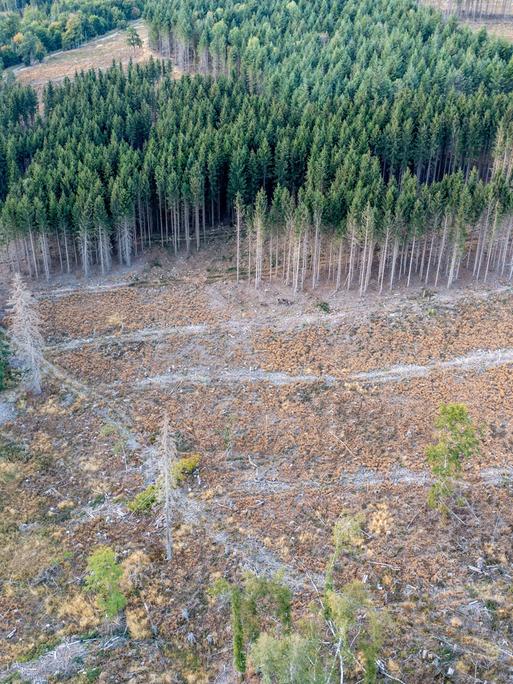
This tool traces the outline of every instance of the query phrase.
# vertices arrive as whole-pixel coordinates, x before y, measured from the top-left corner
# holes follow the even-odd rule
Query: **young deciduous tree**
[[[430,490],[428,500],[429,505],[442,511],[448,512],[448,501],[454,490],[453,480],[462,468],[463,460],[478,453],[480,440],[477,428],[474,424],[466,406],[462,404],[441,404],[435,424],[438,434],[438,441],[426,448],[426,456],[435,477],[435,482]]]
[[[245,577],[243,586],[223,579],[218,580],[210,590],[211,596],[228,598],[231,608],[231,619],[234,667],[240,675],[245,675],[247,664],[247,648],[257,640],[260,634],[263,620],[272,615],[280,629],[288,633],[291,626],[291,605],[292,595],[290,589],[282,583],[280,578],[269,579],[248,573]]]
[[[135,52],[136,48],[142,48],[143,42],[140,36],[135,28],[130,25],[127,30],[127,45],[132,48]]]
[[[367,684],[374,684],[377,680],[379,654],[389,620],[386,611],[375,606],[370,593],[364,584],[358,581],[351,582],[336,590],[333,585],[333,565],[341,553],[359,546],[363,543],[361,518],[345,514],[340,517],[335,526],[333,559],[328,563],[325,593],[320,600],[320,611],[314,611],[295,625],[295,631],[290,631],[290,621],[284,634],[265,632],[256,635],[250,649],[250,660],[265,684],[332,684],[344,682],[348,674]]]
[[[37,394],[41,393],[41,367],[43,358],[42,351],[44,343],[40,330],[40,322],[35,302],[30,292],[21,278],[20,274],[16,273],[13,279],[11,294],[9,304],[12,314],[11,319],[10,334],[16,354],[22,363],[26,372],[27,386],[30,390]]]

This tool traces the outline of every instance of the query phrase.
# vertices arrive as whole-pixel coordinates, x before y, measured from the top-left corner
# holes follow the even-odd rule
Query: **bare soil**
[[[232,257],[229,246],[221,256],[211,249],[187,259],[169,260],[165,254],[110,279],[85,282],[69,280],[37,287],[47,346],[44,396],[7,395],[1,430],[0,471],[0,665],[5,675],[17,671],[30,681],[83,681],[95,671],[104,682],[236,682],[231,667],[229,619],[225,608],[210,601],[207,590],[216,577],[239,578],[245,570],[270,575],[280,570],[295,593],[294,614],[303,615],[316,587],[322,587],[333,523],[343,510],[365,515],[364,548],[344,557],[335,574],[338,586],[356,577],[367,584],[377,604],[390,613],[393,625],[381,656],[388,673],[408,684],[442,681],[507,683],[513,678],[512,534],[513,530],[513,293],[510,288],[426,292],[421,287],[382,297],[320,291],[295,295],[276,281],[259,289],[231,282]],[[466,464],[458,487],[464,498],[446,520],[426,505],[431,478],[424,454],[440,402],[464,401],[483,430],[482,454]],[[160,514],[130,513],[126,503],[156,479],[155,441],[163,411],[168,411],[182,452],[201,454],[200,470],[180,488],[174,561],[164,561]],[[101,543],[114,547],[121,562],[144,552],[149,561],[140,572],[137,588],[127,589],[128,611],[142,611],[152,629],[133,636],[124,621],[105,623],[83,586],[87,556]],[[50,666],[71,649],[80,657],[65,660],[65,671]],[[372,524],[376,512],[386,510],[386,525],[379,531]],[[318,307],[321,301],[330,303],[327,314]]]

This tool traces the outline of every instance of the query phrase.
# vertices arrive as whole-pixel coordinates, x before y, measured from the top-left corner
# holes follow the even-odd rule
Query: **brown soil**
[[[340,563],[335,578],[338,586],[355,577],[366,582],[377,604],[388,610],[394,623],[381,657],[388,671],[407,683],[443,681],[449,671],[452,682],[510,682],[513,670],[511,578],[513,518],[513,364],[507,359],[493,368],[480,353],[512,348],[513,298],[511,290],[426,293],[416,289],[398,296],[360,300],[346,293],[293,294],[277,283],[267,283],[258,293],[246,284],[206,281],[205,265],[227,274],[227,263],[210,253],[157,266],[87,289],[78,283],[39,292],[49,366],[43,397],[18,396],[16,417],[4,424],[0,476],[3,509],[0,530],[0,666],[6,671],[20,658],[29,660],[19,672],[37,682],[56,660],[44,655],[62,644],[81,660],[66,659],[77,681],[96,666],[105,682],[232,681],[228,612],[210,601],[206,591],[216,577],[240,578],[244,569],[270,574],[281,568],[296,597],[295,614],[302,615],[313,596],[312,581],[321,584],[331,546],[331,526],[343,510],[365,515],[365,545]],[[430,477],[424,454],[440,402],[464,401],[484,431],[481,454],[466,464],[459,487],[465,499],[446,520],[426,505]],[[168,411],[182,451],[201,453],[199,476],[190,477],[180,490],[174,561],[165,563],[159,513],[132,514],[125,503],[156,479],[155,440],[164,409]],[[129,590],[127,615],[149,615],[154,637],[131,638],[123,623],[105,624],[82,585],[88,554],[101,543],[114,547],[121,561],[143,551],[148,558],[136,589]],[[401,364],[430,365],[426,375],[356,381],[355,374],[389,369]],[[387,529],[375,530],[372,516],[386,508]],[[466,355],[477,359],[472,366],[442,364]],[[317,308],[321,298],[329,300],[329,314]]]

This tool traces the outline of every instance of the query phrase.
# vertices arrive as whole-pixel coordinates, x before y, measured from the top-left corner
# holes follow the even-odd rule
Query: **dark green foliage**
[[[206,238],[208,228],[232,218],[235,199],[247,207],[246,218],[258,218],[256,246],[258,280],[262,274],[262,245],[270,234],[278,242],[285,235],[296,241],[307,268],[319,256],[322,242],[345,239],[352,252],[346,287],[358,279],[361,292],[366,291],[378,247],[393,286],[395,277],[427,269],[436,281],[445,272],[450,283],[456,277],[470,233],[479,229],[479,241],[473,265],[476,275],[488,273],[491,255],[502,274],[509,275],[511,231],[503,233],[502,218],[513,206],[511,165],[501,164],[513,147],[513,47],[462,28],[411,0],[301,0],[297,2],[217,0],[146,0],[145,8],[153,39],[164,52],[170,48],[180,69],[202,74],[174,79],[169,66],[154,62],[122,71],[118,65],[101,74],[90,72],[60,86],[48,85],[43,95],[44,113],[37,116],[33,92],[15,85],[0,85],[0,220],[3,241],[21,237],[30,256],[35,239],[36,252],[49,241],[58,242],[62,269],[69,268],[77,253],[87,274],[96,255],[104,272],[110,268],[113,247],[122,263],[130,264],[132,255],[156,242],[189,251]],[[31,255],[36,276],[44,258]],[[304,275],[295,277],[294,289],[303,288]],[[354,275],[354,261],[360,261],[360,276]],[[283,265],[285,248],[273,264]],[[303,253],[316,240],[313,255]],[[319,280],[314,262],[313,286]]]
[[[127,45],[135,50],[136,48],[140,48],[143,44],[141,39],[136,29],[131,26],[127,28]]]
[[[99,667],[95,667],[88,669],[85,674],[87,683],[92,683],[98,681],[99,678],[101,674],[101,668]]]
[[[10,376],[9,360],[10,356],[10,349],[3,331],[0,331],[0,391],[5,389]]]
[[[246,656],[244,648],[244,637],[242,619],[242,600],[240,588],[234,587],[231,592],[231,612],[233,647],[233,655],[234,665],[237,671],[242,674],[246,672]]]

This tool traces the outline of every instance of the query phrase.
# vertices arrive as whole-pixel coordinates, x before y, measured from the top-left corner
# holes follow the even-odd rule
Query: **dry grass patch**
[[[46,538],[34,534],[25,536],[19,534],[12,537],[9,542],[0,548],[0,566],[3,570],[2,574],[12,581],[27,581],[34,578],[45,569],[53,565],[58,561],[59,549],[54,542]]]
[[[128,629],[132,638],[138,640],[149,639],[152,635],[151,628],[147,613],[143,606],[126,609],[126,621]]]
[[[82,593],[76,593],[71,595],[67,595],[64,599],[58,600],[53,597],[47,602],[47,608],[48,612],[55,614],[67,623],[61,631],[62,635],[82,633],[95,629],[101,622],[97,609]]]
[[[24,84],[33,86],[40,93],[48,81],[61,82],[65,77],[73,78],[76,72],[86,71],[92,68],[99,69],[106,69],[111,66],[113,61],[121,63],[125,68],[131,60],[135,64],[144,62],[153,57],[160,59],[159,55],[149,48],[148,37],[148,29],[143,20],[132,23],[143,41],[143,47],[135,51],[126,44],[126,30],[116,30],[97,38],[74,50],[62,51],[48,55],[42,63],[38,63],[28,67],[19,67],[14,70],[17,79]]]

